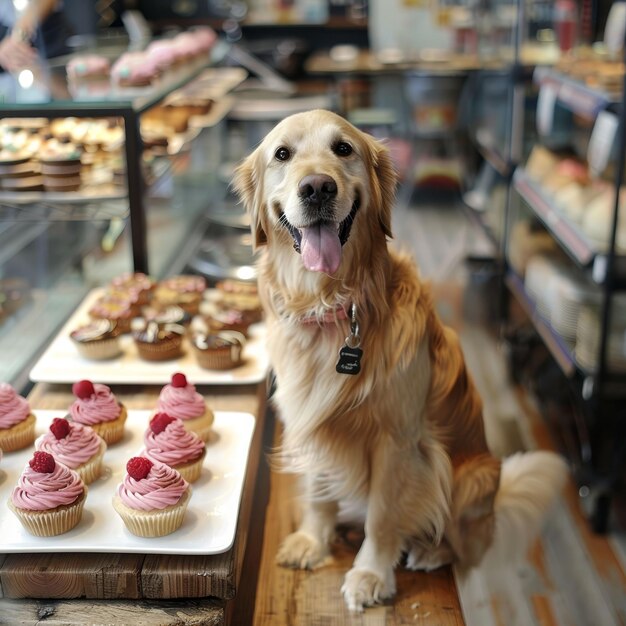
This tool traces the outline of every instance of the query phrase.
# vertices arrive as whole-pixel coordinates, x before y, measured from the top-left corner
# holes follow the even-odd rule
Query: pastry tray
[[[183,355],[177,359],[160,362],[152,362],[139,359],[131,334],[122,335],[120,339],[123,352],[118,358],[102,361],[87,360],[81,356],[70,338],[70,331],[89,320],[88,311],[103,293],[103,289],[94,289],[86,297],[58,334],[49,345],[30,372],[30,379],[35,382],[64,383],[73,383],[78,380],[85,379],[107,384],[165,384],[170,382],[172,373],[183,372],[195,385],[208,384],[230,385],[235,384],[255,384],[265,379],[270,365],[265,347],[266,326],[262,323],[250,327],[248,340],[244,349],[242,366],[227,370],[208,370],[199,366],[186,337],[183,343]]]
[[[191,485],[192,493],[182,526],[170,535],[154,538],[141,538],[130,533],[112,506],[112,499],[118,485],[124,477],[126,462],[142,450],[144,432],[152,412],[129,410],[125,435],[119,443],[110,446],[104,455],[104,475],[89,485],[82,519],[76,527],[64,534],[46,538],[36,537],[27,532],[7,505],[11,493],[34,450],[34,445],[13,453],[5,453],[0,463],[0,533],[3,553],[66,552],[132,553],[198,555],[218,554],[228,550],[233,545],[250,444],[255,424],[255,418],[249,413],[216,411],[212,435],[209,441],[200,478]],[[36,436],[45,433],[53,418],[64,416],[64,411],[34,411],[37,418]]]

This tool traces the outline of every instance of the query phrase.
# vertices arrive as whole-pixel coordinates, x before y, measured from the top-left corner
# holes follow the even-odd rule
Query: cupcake
[[[62,534],[73,528],[80,522],[87,493],[87,489],[79,475],[61,463],[56,461],[51,454],[37,450],[24,469],[8,501],[8,506],[16,515],[26,530],[33,535],[41,537],[49,537]]]
[[[116,443],[122,439],[124,432],[124,427],[127,416],[127,410],[115,397],[108,386],[101,384],[94,384],[86,379],[72,385],[72,390],[77,399],[70,407],[69,414],[73,421],[90,427],[109,445]]]
[[[241,333],[234,331],[221,331],[213,333],[194,332],[192,339],[192,348],[199,366],[206,369],[221,370],[225,370],[232,369],[240,365],[243,361],[243,351],[246,341],[245,337]]]
[[[167,465],[152,461],[144,457],[132,457],[126,465],[127,473],[113,498],[113,507],[122,519],[127,529],[135,535],[148,538],[165,536],[177,530],[182,524],[191,493],[191,487],[178,472]]]
[[[17,393],[9,383],[0,383],[0,448],[5,452],[10,452],[22,449],[32,444],[35,438],[35,417],[32,413],[28,401]]]
[[[36,450],[46,452],[53,455],[57,461],[77,472],[85,484],[89,484],[101,476],[103,467],[103,457],[108,445],[91,427],[75,422],[71,422],[63,418],[54,418],[48,432],[38,438],[35,443]]]
[[[98,298],[88,312],[90,317],[94,319],[103,319],[116,322],[118,328],[121,333],[126,333],[130,332],[131,326],[131,321],[138,312],[138,303],[131,297],[120,296],[120,294],[114,295],[106,294]]]
[[[122,353],[119,337],[121,333],[116,322],[104,319],[99,319],[77,328],[70,333],[70,337],[73,343],[76,347],[80,355],[89,360],[105,360],[115,358]]]
[[[128,272],[113,278],[110,283],[110,290],[119,293],[127,293],[135,297],[135,300],[141,305],[146,304],[149,300],[152,292],[155,286],[155,282],[150,277],[143,273],[139,272]]]
[[[191,316],[179,306],[173,305],[165,306],[156,304],[143,307],[141,311],[142,317],[148,322],[153,321],[160,325],[172,324],[187,325],[191,320]]]
[[[171,416],[165,413],[156,413],[150,421],[149,427],[144,434],[145,456],[151,460],[168,465],[179,472],[187,482],[192,483],[199,478],[206,453],[205,442],[196,434],[186,429],[182,420]]]
[[[164,280],[159,283],[155,289],[154,298],[157,302],[166,305],[178,305],[192,315],[197,314],[203,293],[206,289],[206,281],[204,277],[192,275],[178,275]]]
[[[213,413],[206,403],[204,399],[196,390],[195,386],[188,382],[184,374],[176,373],[172,376],[171,383],[166,385],[161,389],[157,403],[157,412],[166,414],[172,417],[181,419],[186,429],[196,433],[203,441],[207,442],[214,419]]]
[[[148,322],[142,318],[133,319],[132,334],[139,357],[148,361],[165,361],[179,358],[182,354],[182,342],[185,331],[183,326],[176,324],[167,324],[161,325],[154,321]]]

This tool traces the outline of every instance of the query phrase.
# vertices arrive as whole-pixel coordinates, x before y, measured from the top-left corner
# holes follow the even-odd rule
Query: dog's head
[[[265,138],[259,146],[235,171],[234,186],[250,215],[255,246],[285,244],[294,248],[293,254],[300,252],[305,269],[335,275],[342,262],[343,251],[350,246],[370,246],[385,241],[391,234],[391,210],[396,183],[396,174],[387,148],[334,113],[322,109],[291,115],[278,124]]]

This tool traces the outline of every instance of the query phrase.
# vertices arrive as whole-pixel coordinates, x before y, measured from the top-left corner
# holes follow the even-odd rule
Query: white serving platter
[[[34,446],[12,453],[5,453],[0,464],[0,553],[85,552],[207,555],[226,552],[233,545],[249,450],[255,423],[254,417],[250,413],[228,412],[215,412],[214,433],[209,442],[200,478],[191,485],[192,494],[182,526],[176,531],[164,537],[142,538],[131,534],[111,505],[114,492],[124,476],[126,461],[141,451],[144,432],[152,412],[130,410],[126,424],[126,434],[122,441],[109,447],[104,456],[105,470],[103,476],[88,486],[88,494],[81,522],[75,528],[64,534],[48,538],[35,537],[27,532],[7,505],[11,493],[24,467],[34,452]],[[36,431],[37,436],[46,432],[53,418],[63,416],[65,411],[34,411],[37,418]]]
[[[33,382],[70,383],[83,379],[106,384],[165,384],[170,382],[172,373],[183,372],[192,384],[216,384],[225,385],[258,383],[265,379],[270,364],[265,346],[266,327],[262,322],[250,327],[248,340],[244,349],[242,365],[229,370],[207,370],[198,365],[188,340],[184,339],[184,352],[180,358],[161,362],[151,362],[140,359],[130,334],[121,335],[120,340],[123,352],[119,357],[104,361],[89,360],[82,357],[70,338],[71,331],[89,320],[88,311],[102,293],[102,289],[94,289],[86,297],[47,348],[28,374]]]

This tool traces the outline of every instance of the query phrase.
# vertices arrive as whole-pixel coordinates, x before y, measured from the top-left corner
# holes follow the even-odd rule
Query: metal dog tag
[[[336,365],[336,371],[342,374],[357,375],[361,369],[361,359],[364,352],[359,347],[360,343],[359,326],[356,317],[356,307],[352,303],[351,310],[351,326],[350,335],[346,337],[344,346],[340,350],[339,355],[339,359]]]
[[[360,363],[363,352],[360,348],[351,348],[346,345],[339,351],[339,359],[336,365],[336,369],[337,373],[355,375],[359,373],[361,368],[361,363]]]

